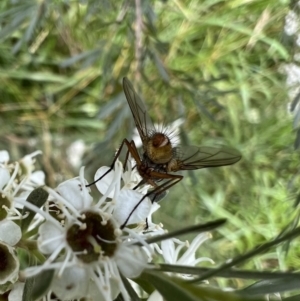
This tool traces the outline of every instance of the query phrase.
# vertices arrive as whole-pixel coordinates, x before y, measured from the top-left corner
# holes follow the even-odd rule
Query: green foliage
[[[115,150],[124,138],[132,135],[133,123],[121,86],[121,80],[125,75],[132,81],[149,108],[155,122],[167,124],[180,117],[185,119],[180,139],[184,144],[205,145],[226,144],[239,150],[243,156],[242,161],[233,166],[187,173],[181,184],[173,188],[161,204],[162,208],[155,218],[172,229],[218,218],[228,218],[228,224],[218,229],[212,241],[206,244],[206,253],[218,263],[250,249],[273,238],[297,218],[298,213],[293,206],[292,193],[296,192],[299,182],[297,176],[299,157],[293,150],[292,122],[287,113],[287,98],[283,77],[279,72],[279,67],[289,60],[291,49],[284,48],[282,36],[284,18],[289,8],[289,1],[257,0],[201,1],[195,0],[141,1],[141,12],[136,12],[135,1],[59,1],[34,0],[18,1],[2,0],[0,6],[0,98],[1,126],[0,148],[9,150],[15,158],[38,148],[44,152],[42,164],[47,176],[48,184],[54,187],[57,181],[79,174],[66,158],[67,147],[79,138],[89,145],[84,157],[88,179],[92,179],[95,171],[100,165],[110,165]],[[288,257],[279,246],[247,263],[244,267],[260,270],[299,269],[298,246],[291,240]],[[219,285],[239,287],[237,282],[220,281]]]
[[[48,192],[41,188],[37,188],[30,193],[27,199],[27,202],[31,203],[39,208],[43,206],[46,202],[48,198],[49,194]],[[26,219],[21,220],[21,227],[22,231],[26,232],[36,213],[29,209],[25,207],[24,207],[22,211],[23,216],[24,215],[28,212],[28,217],[27,215]]]

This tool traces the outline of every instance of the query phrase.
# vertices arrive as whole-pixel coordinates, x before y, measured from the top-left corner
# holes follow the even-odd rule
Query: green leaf
[[[130,283],[129,282],[123,275],[121,275],[122,281],[130,297],[130,300],[133,301],[140,301],[140,299]]]
[[[283,298],[280,300],[285,301],[299,301],[300,299],[300,295],[294,295],[294,296],[286,298]]]
[[[32,293],[34,285],[34,279],[32,276],[31,278],[27,278],[25,282],[24,290],[23,292],[22,301],[32,301]],[[35,265],[36,263],[36,258],[35,258],[32,256],[30,256],[29,259],[29,265]]]
[[[300,236],[300,227],[297,227],[297,228],[291,231],[284,235],[279,234],[277,237],[270,241],[264,244],[256,246],[256,247],[242,255],[238,256],[234,258],[222,265],[220,267],[213,271],[207,272],[197,279],[193,280],[193,282],[202,281],[211,277],[219,274],[220,272],[238,264],[240,264],[245,261],[252,258],[257,255],[268,250],[272,247],[277,245],[278,244],[283,242],[288,241],[293,238]]]
[[[91,50],[80,53],[62,61],[59,65],[61,66],[59,67],[65,68],[69,67],[80,61],[85,59],[91,56],[92,55],[100,56],[100,55],[102,52],[102,50],[97,48],[92,50]]]
[[[147,271],[146,271],[142,274],[141,278],[149,281],[160,293],[165,299],[166,300],[172,300],[172,301],[176,300],[193,301],[200,300],[202,299],[198,299],[190,293],[183,283],[177,283],[174,278],[168,277],[167,275],[160,273],[162,274],[155,274],[151,272]]]
[[[26,201],[38,207],[39,208],[43,205],[44,205],[48,198],[49,193],[42,188],[37,188],[31,192]],[[21,228],[24,233],[28,228],[36,213],[37,212],[35,212],[31,210],[26,207],[24,207],[22,211],[23,216],[26,212],[29,212],[29,214],[27,217],[27,218],[21,220]]]
[[[282,278],[297,279],[297,281],[300,281],[300,273],[290,272],[256,271],[244,270],[228,269],[217,273],[217,277],[229,278],[252,279],[277,279],[281,280]],[[196,275],[200,275],[217,270],[216,268],[197,267],[191,266],[187,266],[167,264],[161,264],[152,270],[159,272],[159,271],[176,273]]]
[[[0,72],[0,76],[1,80],[9,79],[30,80],[34,82],[46,82],[61,83],[65,83],[67,78],[59,75],[55,75],[48,72],[33,72],[19,71],[1,70]]]
[[[226,220],[227,219],[220,219],[204,224],[200,224],[183,228],[179,230],[173,231],[169,233],[162,235],[155,236],[148,239],[145,241],[149,244],[158,242],[175,237],[177,237],[181,235],[192,233],[197,233],[206,232],[214,229],[225,224]]]
[[[47,270],[34,277],[34,285],[32,293],[32,299],[35,300],[39,299],[47,293],[50,287],[54,274],[54,270]]]
[[[149,281],[159,292],[163,296],[165,300],[170,301],[178,300],[191,301],[244,301],[254,301],[265,300],[265,297],[256,297],[242,296],[236,293],[229,292],[225,292],[219,289],[214,288],[214,289],[198,285],[192,285],[192,284],[177,278],[173,278],[161,273],[161,275],[149,270],[143,273],[141,277]]]
[[[35,276],[26,279],[22,301],[33,301],[38,299],[44,296],[48,291],[50,287],[54,274],[54,270],[46,270]]]
[[[150,295],[155,289],[151,283],[149,283],[149,282],[145,280],[140,277],[132,279],[131,280],[137,283],[146,293]]]
[[[257,282],[248,287],[244,289],[239,291],[241,293],[244,295],[252,295],[265,294],[280,293],[288,291],[299,290],[299,278],[285,277],[284,277],[280,279],[266,280]]]
[[[33,278],[29,278],[27,279],[26,279],[25,283],[24,290],[22,298],[22,301],[30,301],[34,300],[32,298],[32,293],[34,284],[34,280]]]

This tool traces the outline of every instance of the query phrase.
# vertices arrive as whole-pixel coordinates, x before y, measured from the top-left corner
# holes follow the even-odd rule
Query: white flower
[[[107,173],[100,181],[96,182],[96,186],[100,192],[104,195],[100,200],[98,206],[102,206],[107,197],[113,200],[105,204],[108,207],[106,211],[112,212],[115,219],[121,226],[134,224],[145,221],[150,212],[152,205],[151,200],[145,196],[150,185],[145,185],[134,190],[132,189],[137,186],[141,179],[136,169],[132,169],[131,160],[128,160],[128,171],[123,173],[123,165],[118,159],[116,161],[114,169],[109,172],[109,167],[102,167],[98,169],[95,175],[95,180],[99,179],[102,176]],[[120,190],[121,183],[122,178],[124,185]]]
[[[27,276],[33,275],[40,271],[53,268],[57,270],[57,278],[63,278],[64,273],[69,273],[71,267],[77,271],[72,279],[66,280],[62,284],[60,294],[67,293],[64,289],[69,287],[69,280],[75,282],[80,283],[80,288],[74,287],[72,298],[81,298],[83,291],[82,287],[87,288],[90,280],[94,281],[100,291],[104,295],[103,300],[108,301],[113,293],[110,287],[111,279],[117,279],[119,292],[121,291],[125,300],[129,300],[120,276],[119,270],[127,276],[138,276],[147,265],[147,258],[141,247],[134,246],[132,237],[129,241],[127,236],[122,237],[111,221],[105,221],[105,225],[102,225],[103,220],[100,213],[90,211],[82,214],[86,217],[71,224],[66,223],[66,227],[61,227],[59,231],[58,226],[48,221],[40,227],[39,249],[50,256],[43,266],[33,267],[27,269]],[[63,262],[59,262],[55,261],[61,253],[66,253]],[[57,285],[51,289],[57,293]]]
[[[111,208],[104,203],[99,207],[99,202],[94,205],[85,181],[82,167],[79,177],[65,182],[58,186],[57,191],[47,188],[50,195],[52,213],[56,209],[58,221],[47,212],[25,202],[20,202],[27,207],[43,216],[46,220],[39,228],[38,249],[44,254],[49,256],[42,265],[29,267],[24,272],[27,277],[35,275],[44,270],[55,269],[55,280],[51,289],[62,299],[66,297],[73,299],[78,299],[91,294],[90,288],[98,287],[98,300],[108,301],[121,292],[125,301],[130,299],[122,281],[120,273],[125,277],[137,277],[147,265],[148,257],[144,250],[147,246],[143,238],[136,235],[129,229],[125,228],[123,232],[119,229],[119,225],[109,211],[104,211],[105,208]],[[110,188],[117,192],[118,181]],[[143,246],[136,246],[137,242]],[[129,201],[124,198],[124,202]],[[68,295],[68,287],[70,291]]]
[[[195,255],[197,250],[202,243],[206,240],[211,237],[211,233],[201,233],[195,237],[191,244],[189,246],[188,242],[183,242],[179,240],[174,238],[162,241],[161,244],[161,253],[166,263],[175,265],[179,265],[196,266],[199,262],[208,261],[212,263],[214,262],[209,258],[205,257],[201,257],[197,259]],[[149,296],[148,301],[163,301],[162,297],[158,291],[155,291]],[[190,279],[193,277],[188,275],[176,275],[186,279]],[[187,249],[183,255],[179,256],[180,253],[183,247],[187,247]],[[175,246],[177,243],[177,247]]]
[[[33,190],[35,185],[30,182],[33,168],[33,165],[30,165],[30,171],[28,171],[28,158],[32,158],[37,152],[24,157],[21,161],[23,165],[26,169],[20,169],[20,163],[18,162],[9,163],[9,155],[7,151],[0,151],[0,234],[0,250],[1,256],[0,289],[1,293],[13,288],[13,290],[9,298],[11,300],[16,300],[18,293],[16,292],[19,269],[19,261],[16,255],[14,246],[19,242],[22,236],[21,228],[12,220],[26,218],[19,211],[19,200],[25,201],[29,193]]]
[[[16,184],[15,182],[19,169],[19,165],[17,162],[11,176],[10,171],[11,167],[6,167],[0,166],[0,205],[1,203],[0,210],[0,221],[4,221],[6,219],[21,219],[22,217],[17,207],[16,200],[16,196],[18,192],[22,186],[23,182]]]
[[[0,210],[0,220],[6,219],[22,219],[23,217],[20,212],[21,207],[19,204],[19,200],[24,201],[28,196],[34,189],[35,187],[39,186],[44,183],[44,173],[40,171],[32,172],[34,168],[33,164],[34,160],[33,157],[41,152],[37,151],[31,154],[26,156],[20,160],[21,164],[22,165],[18,162],[8,163],[9,158],[9,154],[5,151],[0,151],[0,201],[1,205]],[[24,167],[22,170],[21,165]]]
[[[191,244],[187,242],[183,242],[175,238],[162,241],[161,244],[162,254],[166,263],[172,264],[185,265],[196,266],[199,262],[208,261],[212,263],[214,262],[209,258],[203,257],[196,259],[195,255],[197,250],[202,243],[211,237],[211,233],[201,233],[195,237]],[[179,256],[181,249],[185,246],[187,246],[187,249],[183,255]],[[175,247],[175,245],[176,244],[179,246]]]

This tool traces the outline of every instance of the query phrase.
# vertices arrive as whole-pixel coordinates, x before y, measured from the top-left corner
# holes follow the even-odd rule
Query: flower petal
[[[9,161],[9,154],[6,150],[2,150],[1,152],[0,150],[0,163],[4,163]]]
[[[66,300],[79,299],[84,297],[87,295],[89,280],[88,274],[86,269],[78,267],[71,267],[64,270],[62,276],[58,277],[59,276],[54,277],[51,288],[58,298],[62,300]]]
[[[38,247],[41,252],[45,254],[50,254],[54,252],[61,244],[62,241],[64,241],[64,233],[63,229],[59,229],[50,222],[47,221],[39,227]]]
[[[147,301],[163,301],[163,298],[157,290],[155,290],[149,297]]]
[[[175,245],[173,240],[171,239],[167,239],[169,240],[163,240],[161,243],[161,247],[163,254],[164,259],[166,263],[176,263],[177,258],[175,258]]]
[[[83,192],[86,188],[87,189],[86,187],[82,187],[82,185],[78,177],[66,181],[60,184],[57,188],[57,192],[78,210],[82,210],[81,209],[90,207],[91,204],[93,199],[92,198],[89,194]]]
[[[107,191],[110,185],[114,180],[115,176],[115,172],[116,171],[112,170],[110,172],[103,177],[100,181],[96,182],[96,186],[100,193],[104,195]],[[95,181],[98,179],[107,172],[110,168],[106,166],[102,166],[104,167],[100,167],[96,172],[94,179]],[[110,192],[107,197],[109,198],[113,198],[114,194],[114,187]]]
[[[147,266],[147,263],[148,257],[142,248],[141,248],[137,246],[132,246],[128,247],[128,246],[121,245],[119,249],[117,251],[115,255],[115,258],[119,269],[123,276],[127,277],[128,278],[134,278],[138,277]]]
[[[11,246],[13,246],[21,239],[22,235],[20,227],[14,222],[10,220],[2,220],[4,221],[0,222],[0,240],[6,243]]]
[[[197,250],[203,242],[210,238],[211,238],[211,234],[208,232],[204,232],[206,233],[201,233],[195,237],[190,245],[186,251],[180,258],[177,262],[177,264],[188,265],[194,265],[194,261],[196,260],[195,254]]]
[[[95,281],[90,280],[89,287],[88,296],[88,300],[107,301],[107,295],[108,294],[104,295],[104,290],[99,290],[99,288],[96,284]],[[110,278],[109,281],[110,290],[111,296],[110,300],[115,300],[119,294],[120,292],[119,283],[121,280],[114,278]]]
[[[45,174],[44,172],[39,170],[40,171],[37,171],[33,172],[30,176],[30,180],[32,183],[36,185],[41,186],[45,184]]]
[[[119,194],[116,201],[116,205],[113,214],[113,216],[120,225],[124,224],[129,216],[130,216],[129,220],[128,220],[127,224],[133,224],[138,223],[145,220],[149,214],[151,209],[152,203],[148,197],[142,200],[144,195],[136,191],[127,189],[122,189]]]
[[[27,173],[29,174],[33,171],[35,167],[34,168],[35,159],[34,157],[40,154],[42,154],[42,151],[38,150],[30,154],[23,157],[20,161],[20,162],[25,168]]]
[[[0,167],[0,190],[2,190],[4,186],[8,183],[10,178],[10,174],[8,170],[5,168]]]
[[[22,300],[24,288],[25,287],[25,283],[24,283],[19,282],[15,283],[13,287],[8,296],[8,301],[18,301]]]

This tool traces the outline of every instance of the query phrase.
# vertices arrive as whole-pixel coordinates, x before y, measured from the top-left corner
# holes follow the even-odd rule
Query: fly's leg
[[[130,152],[132,156],[136,161],[137,159],[138,153],[135,147],[135,150],[134,148],[135,146],[133,140],[132,142],[130,142],[126,139],[124,139],[121,144],[119,149],[118,150],[110,167],[103,175],[96,180],[91,183],[87,184],[86,187],[89,187],[93,185],[99,181],[103,178],[110,172],[111,172],[114,167],[116,161],[120,155],[121,152],[124,146],[125,145],[126,145],[128,150],[127,151],[125,165],[126,165],[128,158]],[[140,160],[139,158],[138,156],[138,160]],[[133,142],[133,145],[132,143]]]
[[[183,176],[180,175],[164,174],[157,172],[152,171],[151,177],[156,177],[168,179],[166,182],[159,186],[157,186],[152,190],[143,196],[140,201],[136,204],[128,216],[125,221],[121,226],[120,228],[122,229],[125,227],[133,213],[139,206],[145,198],[150,196],[150,195],[154,194],[154,196],[152,199],[150,198],[152,202],[154,202],[158,195],[162,194],[163,193],[168,189],[174,185],[182,180]]]

